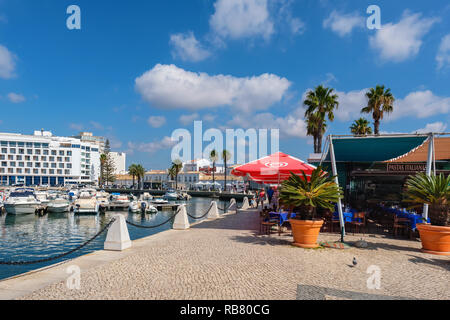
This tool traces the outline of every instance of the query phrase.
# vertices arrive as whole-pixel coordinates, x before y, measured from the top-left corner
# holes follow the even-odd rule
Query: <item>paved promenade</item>
[[[260,219],[255,211],[247,211],[212,221],[202,222],[185,231],[170,230],[144,239],[134,241],[132,248],[123,252],[99,252],[75,259],[62,265],[16,279],[0,282],[0,298],[37,299],[271,299],[315,299],[321,296],[327,299],[346,299],[358,297],[366,299],[450,299],[450,258],[428,255],[420,252],[421,242],[389,239],[378,237],[364,237],[370,243],[367,249],[352,248],[347,250],[327,249],[303,249],[291,246],[292,237],[288,234],[280,236],[274,234],[270,237],[257,235]],[[64,272],[69,265],[78,265],[81,269],[81,286],[79,290],[69,290],[64,279],[69,275]],[[381,288],[377,290],[367,288],[367,268],[371,265],[377,265],[381,271]],[[320,240],[337,240],[339,235],[320,235]],[[347,241],[356,241],[359,237],[347,236]],[[358,262],[356,267],[351,266],[354,256]]]

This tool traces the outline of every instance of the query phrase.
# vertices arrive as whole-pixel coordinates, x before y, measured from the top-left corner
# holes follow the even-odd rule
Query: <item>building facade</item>
[[[42,130],[40,131],[35,131],[33,135],[28,135],[9,133],[0,133],[0,184],[3,185],[48,186],[58,186],[74,184],[97,184],[100,170],[100,149],[98,144],[71,137],[61,137],[53,136],[51,132]]]
[[[127,174],[126,161],[126,153],[120,152],[110,152],[110,156],[114,165],[114,170],[115,168],[114,174],[119,175],[119,174],[124,175],[122,174]]]

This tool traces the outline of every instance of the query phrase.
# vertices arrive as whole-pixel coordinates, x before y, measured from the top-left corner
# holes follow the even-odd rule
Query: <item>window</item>
[[[42,165],[38,162],[36,162],[35,165],[36,168],[40,168],[41,166]]]
[[[51,150],[51,155],[56,155],[57,154],[56,150]]]
[[[63,162],[62,157],[57,157],[57,161],[60,162],[62,162],[62,160]]]
[[[2,153],[7,153],[7,148],[2,148],[1,151],[2,149]]]
[[[57,174],[61,175],[62,174],[62,170],[59,170],[58,168],[57,173]]]
[[[4,167],[7,167],[7,163],[8,162],[4,161],[0,164]]]
[[[42,146],[44,148],[48,148],[49,146],[49,144],[47,143],[43,143]]]
[[[59,163],[59,168],[64,168],[64,163]]]
[[[59,153],[60,156],[64,156],[65,152],[64,154],[64,150],[60,150]]]
[[[72,164],[69,163],[65,166],[70,169],[72,168]]]
[[[14,148],[10,148],[10,153],[15,154],[16,153],[16,149]]]
[[[44,174],[48,173],[47,172],[47,170],[45,169],[41,169],[41,173]]]
[[[0,155],[0,160],[5,160],[5,155]]]
[[[72,151],[67,151],[67,156],[72,156]]]
[[[29,156],[25,156],[25,160],[28,161],[32,160],[31,159],[31,157]]]
[[[8,142],[6,141],[1,141],[1,143],[0,143],[2,147],[4,146],[8,146]]]
[[[33,143],[29,142],[27,142],[26,145],[27,148],[29,148],[33,147]]]
[[[49,166],[49,164],[45,162],[44,164],[43,162],[43,167],[46,168],[50,167]]]
[[[16,173],[20,174],[21,172],[22,174],[22,169],[18,168],[17,170],[16,168]]]
[[[48,155],[49,154],[49,150],[45,149],[44,151],[43,149],[43,155]]]
[[[21,155],[17,155],[16,158],[16,160],[22,160],[22,156]]]
[[[45,156],[41,156],[41,161],[47,161],[47,157]]]
[[[28,155],[32,155],[33,154],[33,150],[31,149],[27,149],[27,153]]]
[[[78,149],[82,146],[78,145],[72,145],[72,148],[78,148]]]
[[[24,162],[19,162],[18,165],[20,167],[24,167],[25,166]]]
[[[24,154],[25,152],[25,150],[23,149],[19,149],[19,154]]]
[[[31,168],[32,166],[32,162],[27,162],[27,167]]]
[[[54,157],[52,156],[50,156],[49,159],[50,162],[53,162],[54,161]]]
[[[49,174],[54,174],[54,170],[53,169],[49,169]]]
[[[10,147],[16,147],[16,142],[14,142],[10,141],[9,144]]]
[[[13,167],[17,166],[16,165],[16,163],[14,162],[10,162],[10,166]]]
[[[51,168],[56,168],[57,167],[56,163],[51,163]]]
[[[65,175],[70,175],[70,170],[65,170]]]
[[[36,148],[35,153],[36,155],[40,155],[41,154],[41,150],[37,149]]]
[[[39,174],[39,169],[33,169],[33,173],[35,174]]]
[[[10,155],[8,155],[8,160],[14,160],[14,156]]]
[[[25,173],[28,174],[32,173],[31,172],[31,170],[27,168],[26,170],[25,168]]]
[[[37,156],[33,156],[33,161],[39,161],[39,157]]]
[[[36,148],[40,148],[41,147],[41,143],[34,143],[34,147]]]
[[[14,170],[12,168],[8,168],[8,173],[14,173]]]
[[[17,146],[18,144],[18,147],[24,147],[25,145],[25,143],[23,142],[18,142]]]

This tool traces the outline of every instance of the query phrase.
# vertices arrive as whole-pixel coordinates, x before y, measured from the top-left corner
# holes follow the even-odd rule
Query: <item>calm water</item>
[[[76,215],[72,213],[50,214],[44,217],[38,217],[34,215],[5,215],[0,218],[0,261],[30,261],[54,256],[68,251],[80,245],[92,237],[108,223],[116,212],[109,211],[102,215]],[[102,250],[107,232],[102,235],[80,250],[66,257],[51,262],[29,265],[18,265],[14,266],[0,265],[0,279],[6,278],[29,271],[67,260],[98,250]],[[173,211],[162,211],[155,215],[130,214],[125,211],[117,212],[126,215],[128,220],[134,223],[151,226],[164,222],[173,215]],[[211,198],[192,198],[187,204],[187,210],[189,214],[197,216],[203,215],[209,207],[211,202]],[[172,228],[172,221],[160,227],[152,229],[138,228],[128,225],[129,233],[131,240],[142,238]],[[224,208],[224,202],[220,201],[217,206]]]

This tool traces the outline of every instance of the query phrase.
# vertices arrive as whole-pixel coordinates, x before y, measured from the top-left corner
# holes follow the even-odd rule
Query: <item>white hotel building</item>
[[[33,135],[26,135],[10,133],[0,133],[0,185],[6,185],[23,184],[27,186],[36,185],[40,185],[57,186],[80,183],[85,184],[97,184],[100,170],[100,148],[99,143],[83,141],[81,139],[72,137],[54,137],[50,131],[40,131],[35,131]]]

